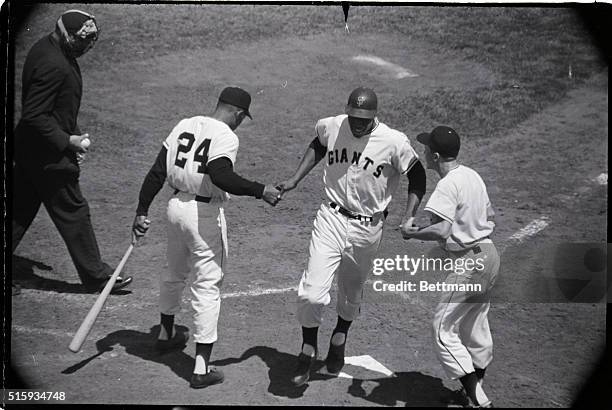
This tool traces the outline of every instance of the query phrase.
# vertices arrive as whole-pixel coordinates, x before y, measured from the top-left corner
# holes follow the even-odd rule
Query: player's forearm
[[[447,239],[450,235],[450,223],[446,221],[442,221],[420,229],[416,232],[411,234],[411,238],[418,239],[426,241],[443,241]]]
[[[313,146],[309,146],[306,151],[299,165],[294,174],[290,179],[296,186],[320,161],[323,157],[323,155],[319,155]]]
[[[260,183],[248,180],[235,173],[231,161],[226,158],[220,158],[212,161],[208,164],[208,172],[213,184],[224,191],[237,196],[252,196],[259,199],[263,196],[264,185]]]
[[[420,198],[417,193],[411,192],[409,190],[405,214],[405,218],[414,217],[420,204],[422,196]]]
[[[409,182],[408,189],[409,194],[414,194],[418,198],[417,207],[424,195],[426,190],[426,174],[421,162],[417,160],[417,161],[407,173],[407,177]]]
[[[159,191],[160,191],[164,184],[166,179],[166,168],[165,163],[167,151],[165,147],[162,147],[154,164],[147,174],[141,188],[139,195],[139,201],[136,213],[139,216],[147,216],[150,205]]]

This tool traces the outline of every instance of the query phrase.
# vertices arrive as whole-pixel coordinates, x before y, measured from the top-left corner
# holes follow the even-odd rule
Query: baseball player
[[[190,384],[191,388],[202,388],[222,382],[224,377],[221,371],[208,367],[213,345],[217,338],[217,325],[220,308],[220,287],[223,277],[223,265],[227,258],[227,233],[223,207],[229,198],[228,194],[253,196],[264,200],[275,207],[281,193],[271,185],[265,185],[245,179],[233,172],[240,140],[234,132],[246,116],[251,117],[249,110],[251,96],[245,91],[236,87],[228,87],[221,92],[215,111],[211,116],[200,116],[184,119],[178,123],[164,142],[155,162],[145,178],[140,191],[139,202],[133,226],[133,235],[137,238],[145,234],[149,225],[147,218],[148,208],[166,180],[174,190],[167,207],[167,247],[168,271],[161,275],[159,300],[161,316],[160,331],[154,349],[160,353],[183,348],[189,336],[175,330],[174,315],[180,311],[180,299],[187,280],[190,281],[191,303],[194,313],[196,352],[195,365]]]
[[[405,224],[400,228],[405,239],[413,238],[429,241],[439,241],[455,264],[462,267],[448,274],[445,282],[456,284],[479,284],[482,291],[468,292],[449,291],[442,294],[441,301],[436,307],[433,323],[434,349],[448,377],[460,380],[468,396],[476,406],[487,407],[492,405],[481,386],[485,372],[492,359],[492,340],[487,317],[490,305],[489,291],[495,282],[500,264],[499,254],[489,237],[494,230],[493,211],[484,182],[476,171],[457,162],[460,145],[460,138],[453,129],[440,125],[431,132],[418,135],[417,140],[425,145],[426,168],[435,170],[441,178],[424,209],[431,214],[431,225],[420,228]]]
[[[297,317],[302,327],[303,341],[293,382],[297,387],[309,381],[311,367],[318,353],[317,336],[322,314],[322,308],[330,302],[330,291],[334,275],[338,275],[337,325],[333,332],[326,361],[327,372],[337,375],[343,367],[345,346],[348,330],[359,311],[363,286],[372,268],[373,259],[379,247],[388,206],[399,184],[400,175],[407,174],[409,182],[407,209],[402,222],[411,221],[425,191],[425,172],[406,135],[385,125],[377,119],[377,96],[371,88],[359,87],[350,94],[345,114],[321,119],[315,125],[316,133],[294,175],[281,184],[282,192],[292,190],[320,160],[324,159],[324,182],[327,199],[320,207],[315,220],[310,243],[308,263],[299,283]]]

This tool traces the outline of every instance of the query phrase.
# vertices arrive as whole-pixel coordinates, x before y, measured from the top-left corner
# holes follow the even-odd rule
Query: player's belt
[[[194,198],[196,201],[205,203],[209,203],[211,200],[211,198],[198,195],[195,195]],[[175,195],[182,191],[179,190],[175,188],[174,195]]]
[[[374,218],[370,216],[366,216],[355,213],[344,208],[340,206],[334,202],[330,202],[329,205],[331,208],[336,210],[342,215],[346,216],[351,219],[356,219],[362,221],[367,221],[372,222]],[[386,209],[383,213],[383,215],[384,219],[388,215],[388,211]]]

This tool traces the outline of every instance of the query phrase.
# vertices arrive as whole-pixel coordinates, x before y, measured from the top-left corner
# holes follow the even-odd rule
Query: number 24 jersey
[[[181,191],[211,198],[216,201],[226,201],[230,195],[213,184],[208,173],[207,166],[209,162],[222,157],[228,158],[234,166],[239,146],[238,137],[227,124],[213,118],[204,116],[197,116],[181,120],[175,127],[163,143],[167,150],[166,164],[167,180],[170,186]]]

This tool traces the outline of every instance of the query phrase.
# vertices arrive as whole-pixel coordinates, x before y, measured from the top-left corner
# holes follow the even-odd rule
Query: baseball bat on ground
[[[78,329],[71,342],[68,348],[73,352],[78,352],[92,328],[112,289],[117,279],[133,249],[135,242],[132,242],[128,248],[119,264],[115,270],[97,299]]]

